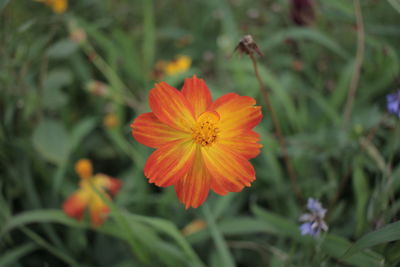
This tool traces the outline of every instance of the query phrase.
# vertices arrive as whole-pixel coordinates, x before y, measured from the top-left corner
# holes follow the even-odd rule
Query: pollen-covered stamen
[[[200,115],[194,127],[192,127],[192,135],[194,142],[203,146],[209,146],[216,142],[216,141],[218,137],[219,130],[218,126],[219,116],[216,112],[204,112],[204,113]]]
[[[216,127],[215,123],[208,121],[204,121],[206,122],[201,122],[196,124],[196,126],[192,128],[193,133],[192,131],[193,140],[197,143],[202,145],[203,146],[208,146],[214,143],[217,139],[218,134],[219,130],[218,127]]]

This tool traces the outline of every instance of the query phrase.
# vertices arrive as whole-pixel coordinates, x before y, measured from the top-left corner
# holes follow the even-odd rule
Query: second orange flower
[[[255,171],[249,160],[257,156],[260,152],[259,135],[252,130],[262,119],[261,106],[255,106],[256,102],[253,98],[232,93],[226,94],[213,102],[211,94],[204,80],[194,77],[186,79],[182,91],[178,90],[164,82],[155,85],[149,95],[149,102],[152,112],[142,114],[135,119],[131,125],[133,137],[139,142],[145,145],[156,149],[149,157],[144,168],[144,172],[150,183],[154,183],[158,186],[165,187],[173,185],[179,199],[187,208],[200,206],[206,199],[210,189],[220,195],[225,195],[229,192],[238,192],[255,180]]]

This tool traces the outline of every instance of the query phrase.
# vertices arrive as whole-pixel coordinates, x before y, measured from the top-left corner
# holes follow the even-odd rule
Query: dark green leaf
[[[50,47],[47,51],[47,55],[51,58],[59,59],[68,57],[72,55],[77,49],[78,47],[76,43],[69,39],[64,39],[57,42]]]
[[[368,233],[355,242],[345,254],[344,257],[349,257],[359,252],[364,249],[380,244],[393,241],[400,240],[400,221],[389,224],[376,231]]]
[[[64,162],[67,158],[70,151],[70,142],[69,137],[63,124],[58,121],[51,119],[43,119],[37,126],[33,134],[32,141],[34,146],[39,153],[47,160],[56,164],[60,164]]]

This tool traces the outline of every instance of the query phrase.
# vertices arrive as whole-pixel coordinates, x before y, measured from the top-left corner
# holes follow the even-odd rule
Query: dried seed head
[[[260,56],[263,56],[263,54],[258,47],[256,43],[251,35],[246,35],[244,36],[243,36],[236,47],[234,51],[239,51],[240,54],[244,53],[245,54],[252,56],[256,53],[257,54]]]

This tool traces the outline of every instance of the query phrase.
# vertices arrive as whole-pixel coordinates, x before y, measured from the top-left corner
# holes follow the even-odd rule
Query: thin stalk
[[[354,100],[355,98],[360,76],[361,70],[362,65],[364,60],[365,40],[365,36],[362,12],[359,0],[354,0],[353,2],[356,19],[357,39],[357,46],[355,62],[354,69],[351,79],[350,85],[346,102],[343,115],[343,125],[346,126],[350,118],[353,107]]]
[[[140,110],[140,104],[133,94],[129,91],[129,87],[122,81],[118,75],[108,63],[98,54],[90,43],[86,42],[82,47],[85,54],[91,59],[93,63],[98,69],[107,79],[110,84],[113,90],[112,95],[113,100],[117,103],[121,104],[125,104],[133,109]]]
[[[255,74],[259,84],[260,91],[272,119],[275,131],[282,153],[285,165],[289,176],[291,181],[292,190],[293,190],[295,194],[297,199],[300,203],[304,203],[301,190],[297,183],[297,177],[294,170],[291,160],[288,153],[285,140],[281,130],[281,128],[274,109],[270,100],[269,93],[264,84],[259,73],[257,62],[255,57],[252,52],[249,55],[252,61]]]

